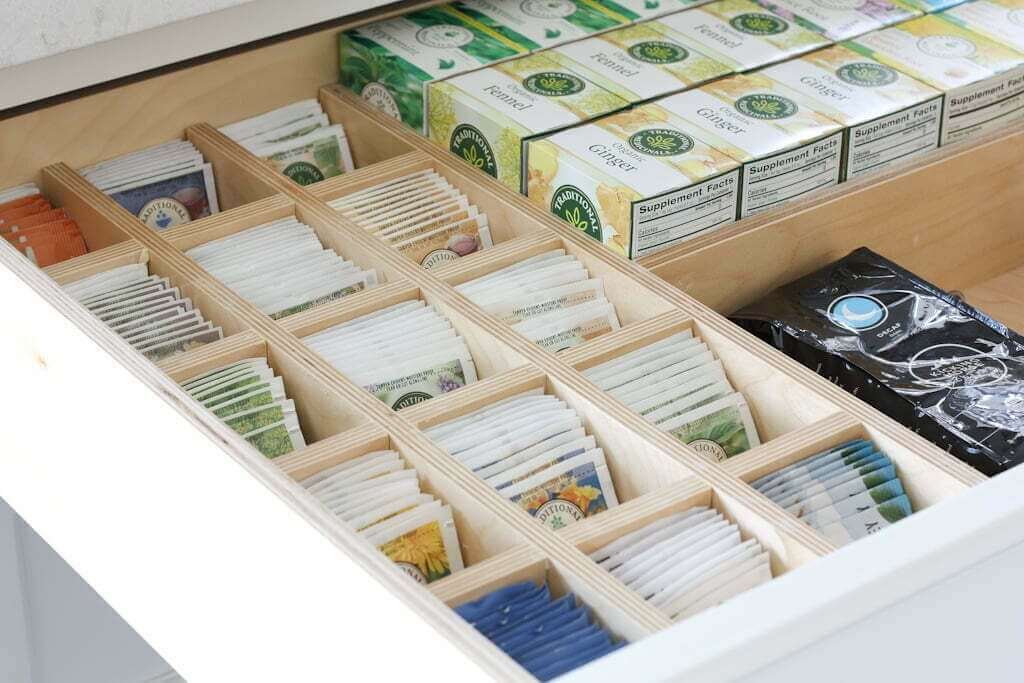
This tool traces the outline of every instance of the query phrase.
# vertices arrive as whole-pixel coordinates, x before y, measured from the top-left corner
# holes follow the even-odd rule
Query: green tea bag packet
[[[893,499],[906,495],[899,479],[894,479],[878,485],[860,493],[823,504],[806,513],[799,515],[803,521],[813,527],[818,528],[828,524],[837,522],[849,516],[858,514]],[[809,508],[817,503],[805,506]]]
[[[706,512],[707,508],[703,506],[696,506],[685,511],[676,513],[660,518],[649,524],[621,536],[614,541],[605,545],[589,554],[591,559],[600,564],[610,562],[619,552],[627,552],[633,547],[641,543],[655,534],[671,527],[676,524],[695,517],[701,513]]]
[[[842,545],[877,532],[906,517],[911,515],[913,511],[909,499],[904,495],[881,504],[876,507],[857,514],[846,517],[839,521],[821,526],[818,530],[821,534],[837,545]]]
[[[254,154],[264,159],[276,170],[300,185],[309,185],[355,170],[347,138],[342,127],[338,124],[322,128],[318,128],[299,136],[277,142],[261,143],[253,143],[249,148]]]
[[[267,458],[271,459],[291,452],[303,448],[306,444],[297,420],[294,415],[286,415],[284,419],[278,422],[255,430],[242,437]]]
[[[881,458],[885,456],[877,451],[871,442],[852,446],[833,453],[828,457],[809,464],[807,466],[793,469],[764,486],[754,487],[770,498],[779,499],[797,490],[810,483],[827,479],[844,470],[857,468],[869,461]]]
[[[402,524],[391,524],[384,528],[371,533],[366,529],[362,533],[366,541],[377,547],[418,583],[427,584],[464,568],[454,520],[450,506],[439,508],[424,508],[403,518]]]
[[[740,394],[736,393],[670,419],[658,425],[662,429],[702,454],[719,462],[757,446],[760,442],[754,422],[746,402]]]
[[[676,602],[672,607],[671,618],[676,621],[684,619],[706,609],[716,606],[736,595],[771,580],[770,556],[765,552],[753,557],[749,557],[742,562],[720,572],[693,589],[687,597]]]
[[[233,381],[237,378],[252,375],[259,377],[266,377],[273,376],[273,372],[269,367],[264,357],[246,359],[215,370],[204,373],[181,384],[182,389],[198,398],[205,396],[206,390],[226,381]]]
[[[873,506],[904,493],[900,480],[895,476],[895,472],[888,467],[882,467],[860,477],[847,479],[825,491],[806,498],[787,507],[786,510],[798,517],[805,518],[827,509],[841,512],[843,517],[854,506]],[[890,473],[894,475],[886,480]]]
[[[858,469],[847,469],[831,478],[819,483],[813,483],[801,490],[777,501],[780,506],[797,514],[800,510],[800,506],[802,502],[823,494],[832,489],[836,489],[837,498],[840,493],[852,494],[848,493],[851,489],[860,493],[895,478],[896,474],[894,466],[883,461],[875,461]],[[845,484],[843,488],[836,488]]]
[[[274,378],[271,382],[254,386],[250,391],[239,393],[225,398],[221,401],[204,406],[218,417],[223,419],[243,411],[282,401],[286,398],[283,382],[280,378]]]
[[[593,34],[610,30],[631,22],[636,16],[620,12],[613,2],[591,2],[583,0],[456,0],[450,5],[453,9],[472,21],[483,25],[532,51],[541,50],[570,41],[577,41]]]
[[[548,468],[526,480],[502,489],[501,494],[531,514],[541,523],[555,530],[559,529],[618,505],[612,481],[600,450],[576,457]]]
[[[957,24],[970,31],[1007,46],[1019,52],[1024,52],[1024,7],[1019,0],[975,0],[974,2],[964,3],[943,12],[942,17]]]

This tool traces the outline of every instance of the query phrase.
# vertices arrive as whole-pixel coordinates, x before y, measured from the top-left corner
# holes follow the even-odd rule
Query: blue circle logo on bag
[[[794,115],[798,110],[796,103],[787,98],[770,93],[758,93],[740,97],[735,104],[735,108],[741,113],[756,119],[767,120],[781,119]]]
[[[689,52],[681,46],[667,41],[654,40],[637,43],[628,48],[628,54],[639,61],[652,64],[663,64],[676,63],[684,60],[689,56]]]
[[[888,310],[884,304],[873,296],[860,294],[845,295],[833,300],[828,309],[828,317],[835,325],[854,332],[859,332],[872,329],[883,323],[888,316]]]
[[[553,195],[550,207],[552,213],[569,223],[577,229],[600,241],[602,240],[602,232],[601,223],[596,209],[587,195],[578,188],[572,185],[563,185],[557,189]]]
[[[450,138],[450,151],[460,157],[468,163],[479,169],[484,171],[493,177],[497,177],[496,160],[492,149],[484,135],[476,128],[468,124],[459,124],[453,131]]]
[[[740,32],[757,36],[773,35],[781,33],[788,29],[788,24],[785,20],[766,13],[745,13],[733,17],[729,22],[730,26]]]
[[[898,76],[895,70],[880,64],[868,62],[856,62],[841,66],[836,72],[837,76],[843,81],[850,84],[863,87],[879,87],[891,84],[897,80]]]
[[[630,136],[627,141],[630,147],[644,154],[658,157],[673,156],[685,153],[693,149],[694,143],[693,139],[683,133],[667,128],[652,128],[639,131]]]
[[[561,72],[546,71],[528,76],[521,84],[529,91],[543,96],[556,97],[571,95],[581,92],[585,87],[584,81],[578,77],[572,74]]]

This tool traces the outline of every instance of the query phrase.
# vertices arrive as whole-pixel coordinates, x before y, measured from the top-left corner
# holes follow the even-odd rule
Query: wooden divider
[[[452,506],[467,567],[421,591],[421,599],[456,605],[514,581],[548,581],[556,593],[573,592],[615,633],[631,641],[670,626],[669,618],[591,560],[587,553],[660,517],[698,505],[714,507],[739,526],[744,538],[757,538],[770,553],[775,576],[835,550],[833,544],[748,485],[756,477],[853,436],[871,437],[896,461],[915,505],[926,507],[983,480],[982,476],[906,429],[735,327],[708,307],[572,229],[345,92],[331,86],[320,91],[320,100],[332,121],[345,123],[359,169],[352,173],[302,188],[205,123],[190,126],[183,132],[215,166],[224,212],[162,233],[145,226],[63,163],[49,166],[40,174],[45,190],[55,201],[79,211],[99,233],[116,236],[106,248],[47,270],[61,284],[123,263],[146,262],[192,294],[205,314],[231,333],[223,340],[162,361],[158,366],[176,382],[243,357],[264,356],[283,378],[289,397],[295,399],[308,446],[275,461],[289,484],[372,450],[394,449],[418,472],[423,488]],[[605,453],[622,505],[558,532],[543,526],[431,441],[422,430],[517,393],[536,388],[558,397],[576,410]],[[713,462],[660,430],[596,387],[580,371],[685,329],[692,329],[719,357],[731,382],[747,397],[764,444],[724,463]],[[482,376],[479,382],[397,413],[375,399],[303,344],[305,336],[397,302],[415,299],[434,305],[466,340]],[[271,320],[200,267],[184,253],[195,246],[290,214],[312,227],[324,245],[384,277],[383,285],[279,321]],[[545,351],[459,294],[454,285],[551,249],[563,249],[601,279],[624,327],[562,354]],[[496,247],[433,270],[425,270],[330,207],[328,201],[416,170],[434,168],[489,215]],[[453,618],[439,626],[464,641],[474,656],[502,657],[483,648],[469,627]],[[498,668],[512,678],[526,677],[514,663],[505,659]],[[332,535],[355,535],[341,523],[324,522]]]

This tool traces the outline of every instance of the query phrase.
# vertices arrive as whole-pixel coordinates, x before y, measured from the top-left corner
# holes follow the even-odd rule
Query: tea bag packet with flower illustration
[[[316,99],[300,101],[272,111],[222,127],[220,131],[256,155],[267,160],[274,168],[301,185],[307,185],[354,170],[352,158],[344,128],[339,124],[332,125]]]
[[[304,337],[303,342],[348,377],[394,409],[399,410],[477,381],[476,367],[466,342],[442,315],[421,300],[396,304]]]
[[[539,680],[546,681],[592,661],[625,645],[593,621],[586,608],[579,605],[571,593],[555,599],[546,584],[538,585],[531,582],[524,582],[500,588],[474,601],[455,607],[454,611]]]
[[[574,256],[567,256],[563,250],[554,250],[519,262],[456,286],[457,290],[476,304],[544,348],[555,351],[571,348],[619,328],[620,324],[613,305],[606,298],[602,280],[590,277],[584,266]]]
[[[583,375],[594,384],[658,427],[710,458],[721,461],[761,444],[755,423],[743,396],[733,388],[721,364],[703,341],[687,329],[583,370]]]
[[[78,170],[82,176],[147,225],[157,230],[163,230],[217,213],[219,208],[212,165],[204,160],[203,156],[190,141],[178,140],[120,156]]]
[[[494,245],[486,216],[479,211],[460,190],[434,171],[418,171],[329,202],[332,207],[425,268],[435,268]]]
[[[306,446],[293,402],[287,398],[283,380],[275,375],[264,357],[243,360],[203,373],[181,383],[182,388],[194,399],[201,404],[268,458],[274,458]]]
[[[128,265],[97,273],[64,286],[65,291],[144,356],[155,362],[224,338],[223,330],[203,318],[202,314],[168,279],[149,274],[148,264],[143,263]]]
[[[593,560],[674,620],[681,619],[721,603],[738,594],[772,578],[769,555],[756,539],[743,540],[740,530],[716,511],[701,505],[654,521],[590,553]]]
[[[587,435],[580,417],[573,408],[556,397],[544,394],[538,389],[513,396],[463,416],[429,428],[426,433],[440,447],[469,468],[504,496],[532,514],[542,523],[557,529],[616,506],[618,501],[603,451],[592,436]]]
[[[839,545],[844,544],[878,531],[913,513],[913,508],[898,474],[895,464],[869,441],[857,439],[823,452],[810,456],[750,483],[753,487]]]
[[[367,289],[377,284],[376,271],[363,269],[323,246],[314,230],[292,216],[236,233],[189,249],[186,254],[240,296],[274,319],[281,319]]]

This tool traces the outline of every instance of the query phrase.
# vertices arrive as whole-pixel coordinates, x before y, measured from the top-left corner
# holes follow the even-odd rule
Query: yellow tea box
[[[527,48],[480,24],[469,20],[448,7],[438,6],[351,29],[339,34],[340,82],[375,107],[425,134],[427,84],[529,52]]]
[[[967,30],[938,14],[925,16],[885,29],[864,35],[848,44],[849,48],[894,68],[944,92],[940,145],[967,140],[1024,120],[1024,54]]]
[[[941,16],[971,31],[1020,51],[1024,52],[1024,0],[974,0],[974,1],[945,11]]]
[[[839,183],[843,127],[817,110],[812,101],[761,73],[729,77],[661,100],[659,104],[694,128],[707,143],[742,162],[741,178],[740,215],[744,217],[776,207],[781,203]]]
[[[923,11],[902,3],[898,0],[755,0],[778,15],[823,35],[833,41],[842,41],[922,15]]]
[[[533,51],[588,37],[595,34],[629,24],[634,18],[618,11],[611,3],[602,4],[591,0],[458,0],[449,6],[473,22],[484,26]]]
[[[838,45],[766,68],[762,73],[814,101],[816,109],[845,126],[841,179],[883,169],[893,164],[907,161],[938,147],[942,106],[942,93],[891,68]]]
[[[649,21],[612,31],[599,36],[553,48],[547,55],[585,73],[591,80],[631,103],[637,103],[681,91],[732,73],[729,66],[705,54],[698,48],[657,21]]]
[[[545,53],[538,53],[429,85],[428,89],[429,137],[473,165],[494,177],[515,191],[525,192],[524,170],[527,162],[527,143],[531,140],[624,108],[628,102],[590,81],[584,76],[547,57]]]
[[[620,254],[638,259],[735,221],[739,184],[739,163],[702,140],[698,132],[655,103],[628,110],[530,143],[527,189],[529,199]]]
[[[823,36],[775,14],[749,0],[718,0],[709,4],[663,17],[659,21],[713,58],[726,64],[736,72],[748,71],[830,45],[832,41]]]

